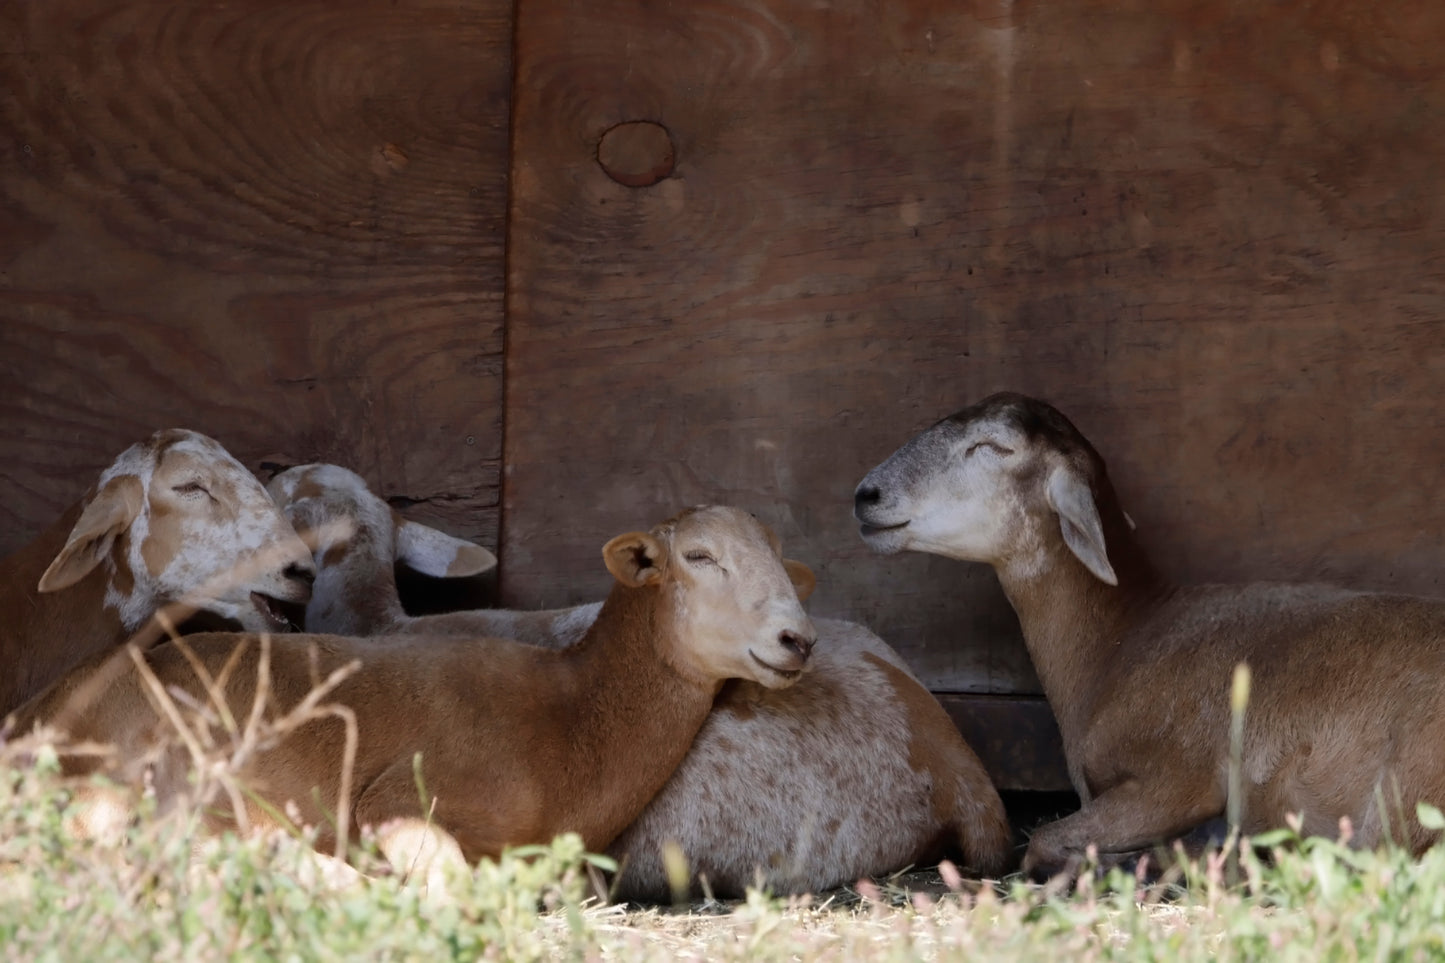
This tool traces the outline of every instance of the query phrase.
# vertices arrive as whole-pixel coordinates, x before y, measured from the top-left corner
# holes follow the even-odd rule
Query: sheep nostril
[[[877,504],[881,499],[881,490],[875,486],[869,486],[867,487],[860,487],[855,493],[855,505],[860,508]]]
[[[315,581],[316,575],[315,571],[309,567],[304,567],[294,563],[287,566],[283,571],[283,575],[287,578],[299,581],[309,586],[313,585]]]
[[[807,638],[791,631],[783,631],[778,639],[783,647],[794,652],[804,659],[808,658],[814,645],[815,640]]]

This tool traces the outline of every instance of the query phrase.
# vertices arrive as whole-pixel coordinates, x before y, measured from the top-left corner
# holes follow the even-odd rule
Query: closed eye
[[[989,449],[1000,455],[1006,456],[1014,454],[1014,450],[992,441],[980,441],[969,446],[965,453],[966,456],[971,455],[980,448]]]
[[[188,495],[204,494],[210,496],[209,490],[201,483],[192,481],[179,485],[173,486],[172,490],[177,494]]]
[[[718,564],[715,558],[707,552],[703,551],[694,550],[685,553],[684,558],[688,561],[697,564],[707,564],[716,565]]]

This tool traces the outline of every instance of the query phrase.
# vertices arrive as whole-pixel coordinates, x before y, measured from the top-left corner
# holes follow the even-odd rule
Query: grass
[[[1220,855],[1187,868],[1187,885],[1144,887],[1120,873],[1062,890],[1010,881],[992,887],[929,872],[866,883],[812,899],[779,900],[755,892],[744,902],[641,910],[597,905],[587,899],[586,860],[575,836],[452,876],[429,891],[386,872],[337,878],[317,869],[327,862],[292,835],[242,839],[204,834],[194,808],[141,814],[120,844],[103,845],[73,835],[74,786],[57,777],[53,755],[41,749],[34,765],[21,765],[11,749],[0,777],[0,943],[13,960],[531,960],[894,960],[979,958],[991,960],[1445,960],[1445,850],[1415,860],[1397,849],[1360,853],[1328,840],[1276,835],[1263,859],[1247,848],[1239,858],[1236,883]]]
[[[249,794],[236,775],[247,759],[316,717],[339,716],[351,731],[354,723],[323,699],[340,676],[327,679],[294,710],[278,717],[260,712],[267,677],[263,659],[256,703],[244,716],[233,714],[219,695],[222,681],[202,674],[209,698],[197,702],[163,689],[137,657],[135,662],[196,772],[190,795],[162,808],[145,795],[129,800],[135,815],[105,842],[74,831],[96,781],[61,778],[55,748],[33,737],[0,744],[0,943],[9,961],[258,960],[717,960],[721,961],[983,959],[994,961],[1326,961],[1445,960],[1445,846],[1415,860],[1397,847],[1362,853],[1335,841],[1281,832],[1183,866],[1168,883],[1147,885],[1121,872],[1041,887],[1013,879],[993,884],[962,880],[950,867],[870,881],[811,898],[778,899],[755,891],[744,901],[646,909],[601,905],[590,898],[589,875],[606,860],[585,854],[576,836],[517,850],[495,863],[425,872],[426,885],[402,878],[365,843],[349,855],[358,871],[314,850],[300,831],[220,836],[202,829],[207,808]],[[1445,815],[1422,806],[1421,823],[1445,830]]]

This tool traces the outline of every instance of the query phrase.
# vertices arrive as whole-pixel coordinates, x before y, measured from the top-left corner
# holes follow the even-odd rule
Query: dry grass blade
[[[324,711],[341,719],[346,728],[346,738],[339,782],[336,812],[336,840],[333,854],[338,861],[346,860],[350,829],[350,804],[355,762],[358,746],[359,732],[355,714],[350,707],[338,703],[324,707]]]
[[[186,750],[198,778],[194,790],[198,807],[208,806],[218,790],[228,796],[239,833],[251,831],[245,788],[238,777],[257,754],[275,746],[305,724],[319,719],[336,718],[345,728],[345,741],[335,810],[337,859],[345,859],[350,833],[350,801],[360,732],[354,711],[349,706],[324,701],[361,665],[358,659],[341,666],[309,690],[300,703],[275,719],[267,720],[265,711],[271,700],[271,636],[260,635],[255,690],[244,727],[238,726],[224,689],[249,638],[236,645],[219,674],[213,676],[188,644],[179,639],[174,640],[206,692],[206,705],[199,702],[183,689],[163,686],[138,647],[130,645],[127,650],[152,706],[167,721]],[[220,726],[230,738],[228,747],[218,747],[212,735],[212,726]]]
[[[180,651],[205,688],[208,698],[216,710],[220,724],[233,736],[238,732],[235,719],[223,694],[223,686],[210,673],[191,647],[183,638],[177,635],[171,639],[172,644]],[[233,650],[232,659],[236,658],[239,651],[246,647],[244,642]]]
[[[171,724],[176,734],[187,748],[197,780],[194,790],[201,812],[212,802],[217,784],[226,793],[231,803],[238,828],[243,834],[249,831],[249,819],[242,801],[240,787],[224,772],[212,765],[212,756],[206,749],[214,745],[210,737],[208,720],[200,713],[194,714],[200,724],[199,731],[186,723],[172,694],[159,680],[145,659],[139,647],[128,643],[127,650],[152,704]]]
[[[265,724],[264,711],[270,694],[271,636],[263,634],[260,639],[256,689],[246,727],[229,761],[231,772],[240,771],[254,754],[272,747],[302,726],[314,720],[330,717],[338,718],[345,728],[345,742],[339,777],[337,806],[335,811],[336,827],[335,855],[340,861],[345,859],[349,837],[350,802],[356,754],[358,750],[359,730],[355,714],[350,707],[338,703],[322,704],[324,700],[347,678],[360,669],[360,660],[353,660],[334,670],[318,684],[313,686],[299,704],[277,719]]]
[[[123,671],[128,653],[133,649],[144,651],[163,641],[177,641],[180,637],[177,630],[178,624],[196,613],[196,607],[174,601],[162,607],[123,645],[99,655],[88,662],[73,668],[69,679],[62,679],[55,685],[72,687],[48,723],[61,732],[71,730],[78,718],[83,717],[97,699],[115,683]]]
[[[167,719],[187,749],[195,766],[201,771],[205,770],[206,755],[202,743],[183,718],[174,700],[147,663],[140,648],[132,643],[128,643],[126,649],[151,701],[154,708]]]
[[[254,752],[258,741],[264,714],[264,709],[269,698],[271,677],[270,668],[271,640],[269,635],[261,634],[255,692],[245,728],[241,734],[240,742],[232,756],[232,767],[238,769]]]
[[[328,714],[328,707],[320,705],[342,682],[361,667],[360,659],[354,659],[334,670],[318,685],[313,687],[296,707],[269,725],[269,732],[258,733],[257,745],[268,746],[274,743],[261,740],[261,734],[271,739],[284,737],[296,728],[315,718]],[[263,635],[263,655],[267,650],[268,638]]]

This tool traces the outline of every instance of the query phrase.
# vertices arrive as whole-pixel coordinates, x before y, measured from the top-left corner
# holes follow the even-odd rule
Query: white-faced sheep
[[[314,572],[311,554],[279,511],[259,481],[213,439],[189,430],[162,430],[120,454],[86,495],[35,541],[0,562],[0,607],[10,614],[0,622],[0,718],[87,659],[116,647],[147,626],[156,613],[168,604],[209,612],[256,631],[287,626],[278,604],[307,602]]]

